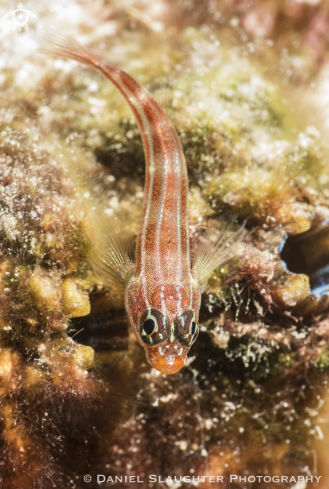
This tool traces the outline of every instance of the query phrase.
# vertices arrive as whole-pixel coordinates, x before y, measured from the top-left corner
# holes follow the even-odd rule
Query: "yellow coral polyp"
[[[87,346],[83,346],[79,345],[79,347],[75,350],[74,355],[73,355],[77,365],[81,368],[84,369],[89,369],[92,365],[94,361],[94,351],[91,347]]]
[[[56,280],[47,273],[48,272],[37,267],[31,274],[31,278],[27,281],[36,306],[38,310],[43,311],[45,308],[54,311],[60,311],[60,305],[61,295],[58,281]]]
[[[308,298],[310,294],[310,290],[309,277],[303,274],[293,274],[288,276],[286,282],[282,286],[277,288],[275,292],[275,296],[278,301],[285,307],[291,308],[296,306],[300,304]]]
[[[62,297],[63,309],[65,313],[70,317],[77,317],[84,316],[90,313],[90,303],[88,294],[79,287],[76,281],[72,278],[68,278],[63,281],[62,286]]]

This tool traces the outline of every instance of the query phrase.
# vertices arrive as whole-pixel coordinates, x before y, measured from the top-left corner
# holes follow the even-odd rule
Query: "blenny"
[[[198,335],[199,329],[199,314],[201,295],[212,271],[232,256],[235,245],[243,235],[243,225],[233,232],[231,223],[220,223],[212,221],[194,249],[191,257],[188,214],[188,183],[186,163],[179,138],[165,110],[161,108],[148,91],[129,75],[99,56],[92,53],[73,39],[60,35],[53,35],[44,42],[43,52],[53,55],[72,59],[90,66],[102,72],[115,86],[129,104],[136,118],[142,136],[146,165],[146,174],[143,215],[138,236],[134,259],[129,249],[130,245],[119,228],[113,229],[93,251],[91,262],[105,284],[123,292],[125,307],[138,342],[143,346],[148,361],[154,368],[166,374],[174,374],[186,364],[188,351]]]

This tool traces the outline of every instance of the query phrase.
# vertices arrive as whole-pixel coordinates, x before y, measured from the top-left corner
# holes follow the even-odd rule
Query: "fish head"
[[[147,300],[135,290],[135,295],[126,294],[126,308],[136,336],[145,351],[146,357],[151,366],[159,371],[168,375],[178,372],[187,362],[187,353],[198,336],[199,330],[198,324],[201,292],[196,288],[194,296],[190,297],[192,288],[168,284],[154,287]]]
[[[199,329],[197,321],[195,317],[195,312],[191,309],[186,309],[172,320],[157,309],[152,308],[143,313],[140,319],[140,333],[147,359],[152,366],[161,372],[167,374],[173,374],[179,371],[187,362],[187,354],[190,348],[198,336]]]

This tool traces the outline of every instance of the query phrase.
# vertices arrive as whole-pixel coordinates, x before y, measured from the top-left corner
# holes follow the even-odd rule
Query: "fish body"
[[[209,275],[214,268],[227,259],[227,245],[224,254],[222,240],[213,234],[209,235],[191,261],[188,215],[188,184],[186,162],[178,136],[166,112],[157,103],[148,91],[129,75],[102,58],[91,53],[75,41],[62,35],[47,41],[44,51],[51,54],[73,59],[98,69],[113,83],[129,104],[136,118],[140,129],[144,147],[146,168],[145,191],[143,213],[136,245],[135,262],[130,259],[122,244],[117,244],[114,237],[110,238],[106,253],[102,255],[100,268],[104,271],[108,270],[108,284],[120,279],[123,285],[125,307],[137,339],[144,349],[149,363],[158,370],[166,374],[173,374],[182,368],[187,360],[187,354],[199,331],[199,313],[202,291]]]

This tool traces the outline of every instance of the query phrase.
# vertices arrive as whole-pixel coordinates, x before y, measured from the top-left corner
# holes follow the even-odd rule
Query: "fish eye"
[[[146,345],[151,346],[156,345],[162,342],[167,337],[166,324],[166,319],[162,313],[156,309],[150,308],[145,311],[141,316],[139,323],[140,325],[140,336],[142,340]]]
[[[198,334],[199,330],[197,322],[195,320],[195,314],[193,310],[185,310],[181,315],[177,317],[175,322],[176,324],[177,334],[180,341],[183,345],[190,347],[195,340]]]
[[[154,319],[149,318],[145,320],[142,326],[142,335],[149,336],[155,331],[156,325]]]
[[[197,325],[195,321],[192,321],[190,328],[191,334],[193,336],[194,336],[197,330]]]

